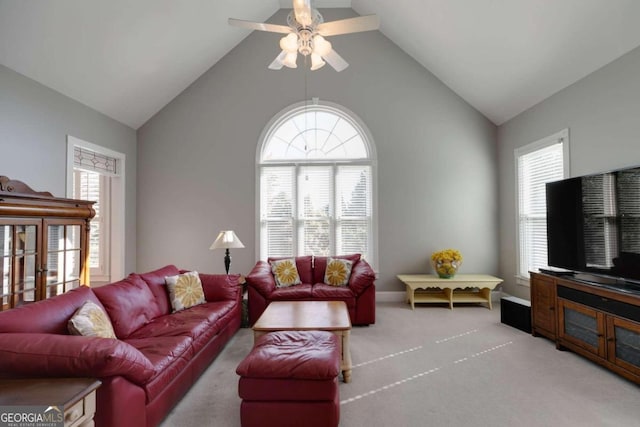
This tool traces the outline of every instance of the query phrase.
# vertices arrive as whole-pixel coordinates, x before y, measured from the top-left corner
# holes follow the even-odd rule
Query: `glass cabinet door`
[[[558,299],[558,307],[560,311],[559,326],[559,333],[560,337],[589,351],[602,357],[605,357],[604,332],[604,315],[588,307],[563,299]]]
[[[39,254],[38,237],[40,226],[40,221],[21,221],[10,224],[0,222],[0,269],[2,285],[0,297],[1,301],[0,310],[4,310],[39,300],[38,285],[38,270]]]
[[[81,241],[82,235],[82,225],[77,223],[46,223],[46,243],[47,247],[46,254],[46,264],[44,270],[46,273],[46,280],[43,298],[49,298],[53,296],[61,294],[71,289],[79,287],[82,282],[82,278],[83,254]]]
[[[610,361],[640,376],[640,324],[632,321],[611,316],[607,316],[608,357]]]

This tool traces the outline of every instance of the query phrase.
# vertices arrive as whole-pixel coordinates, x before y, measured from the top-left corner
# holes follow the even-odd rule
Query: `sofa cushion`
[[[68,334],[67,322],[76,310],[88,300],[96,303],[99,307],[103,307],[91,287],[81,286],[62,294],[48,299],[25,305],[9,310],[0,312],[0,333],[11,332],[43,333],[58,334]]]
[[[197,271],[193,271],[173,276],[166,277],[165,279],[169,293],[169,298],[174,312],[180,311],[203,303],[205,302],[205,298],[201,280]]]
[[[272,273],[276,282],[276,287],[280,288],[283,287],[287,287],[297,285],[302,283],[296,267],[295,259],[291,258],[289,259],[275,260],[271,262]]]
[[[118,282],[100,287],[94,288],[94,292],[105,308],[110,318],[117,337],[121,339],[128,337],[131,333],[139,328],[154,318],[158,316],[159,310],[154,297],[151,291],[143,279],[138,274],[131,274],[126,278]]]
[[[314,257],[313,283],[324,283],[325,272],[327,265],[328,257]],[[338,255],[330,257],[336,259],[343,259],[348,260],[352,262],[352,268],[361,258],[361,254],[350,254],[348,255]]]
[[[73,335],[107,338],[116,338],[111,322],[103,308],[93,302],[88,300],[78,309],[68,322],[68,326],[69,332]]]
[[[297,269],[301,282],[309,284],[313,283],[313,271],[312,264],[313,256],[299,256],[295,257],[295,261]],[[270,265],[274,261],[285,259],[289,259],[292,257],[270,257],[266,260]]]
[[[152,401],[161,392],[166,389],[168,384],[183,370],[194,356],[194,351],[192,347],[192,338],[185,335],[178,336],[169,336],[127,339],[126,342],[140,351],[143,355],[149,359],[154,368],[155,374],[144,386],[147,396],[147,401]]]
[[[273,291],[270,296],[270,300],[299,300],[310,299],[312,296],[312,285],[308,284],[302,284],[300,285],[282,288],[278,288]]]
[[[346,259],[328,258],[325,272],[324,283],[334,286],[345,286],[348,284],[351,273],[353,262]]]
[[[320,380],[336,378],[339,373],[340,347],[337,335],[326,331],[283,331],[281,332],[271,332],[257,338],[252,350],[238,366],[236,372],[239,376],[251,378],[280,378]]]
[[[337,301],[344,301],[350,307],[355,305],[355,295],[349,287],[338,287],[321,283],[313,285],[312,292],[312,296],[314,300]]]
[[[155,297],[159,310],[159,314],[157,315],[169,314],[171,309],[168,292],[165,281],[165,277],[176,275],[180,273],[179,269],[173,265],[168,265],[159,269],[145,273],[140,275],[147,284]]]

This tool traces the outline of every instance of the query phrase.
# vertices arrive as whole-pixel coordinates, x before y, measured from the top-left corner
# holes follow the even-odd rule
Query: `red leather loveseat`
[[[95,422],[98,427],[145,427],[157,426],[209,365],[239,328],[241,320],[241,294],[237,276],[199,274],[206,302],[174,313],[172,312],[164,277],[180,274],[179,270],[172,265],[144,274],[132,274],[122,281],[95,288],[82,287],[43,301],[0,312],[0,377],[93,377],[101,380],[102,384],[97,390]],[[69,335],[66,323],[87,300],[93,302],[105,310],[112,324],[117,339]]]
[[[325,273],[328,257],[320,257],[304,256],[294,257],[301,284],[285,287],[277,287],[270,262],[280,258],[270,258],[266,261],[259,261],[246,278],[248,293],[248,305],[249,323],[253,325],[271,301],[290,301],[294,300],[305,301],[319,300],[324,301],[342,301],[346,303],[352,325],[367,325],[375,323],[375,273],[369,264],[357,254],[332,257],[347,260],[353,263],[347,286],[332,286],[324,283]]]

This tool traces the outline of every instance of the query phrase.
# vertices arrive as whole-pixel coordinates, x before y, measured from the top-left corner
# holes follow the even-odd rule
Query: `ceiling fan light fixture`
[[[282,62],[283,65],[289,68],[297,68],[297,62],[296,64],[297,58],[297,51],[292,51],[294,52],[287,52]]]
[[[311,56],[311,70],[317,70],[327,63],[338,72],[348,67],[348,63],[334,50],[331,44],[323,37],[377,30],[380,24],[379,19],[376,15],[367,15],[325,22],[323,17],[319,11],[312,7],[312,0],[291,0],[294,8],[286,16],[287,25],[280,25],[263,22],[255,22],[230,18],[228,20],[229,24],[246,29],[264,31],[286,35],[280,39],[279,44],[282,50],[278,56],[269,64],[268,69],[279,70],[284,66],[291,68],[297,68],[297,55]]]
[[[325,57],[332,50],[332,46],[330,42],[329,42],[320,35],[315,35],[313,38],[313,53],[314,53],[322,57]]]
[[[297,52],[298,48],[298,37],[296,33],[291,33],[284,37],[280,39],[280,46],[282,50],[288,53]]]
[[[310,70],[314,71],[318,69],[323,67],[326,63],[325,62],[322,58],[321,56],[314,52],[315,53],[311,53],[311,65]]]

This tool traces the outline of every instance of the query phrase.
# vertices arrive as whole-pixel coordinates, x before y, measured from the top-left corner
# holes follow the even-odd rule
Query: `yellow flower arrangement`
[[[440,278],[450,278],[454,276],[462,262],[462,255],[457,249],[446,249],[432,253],[431,258],[436,272]]]

